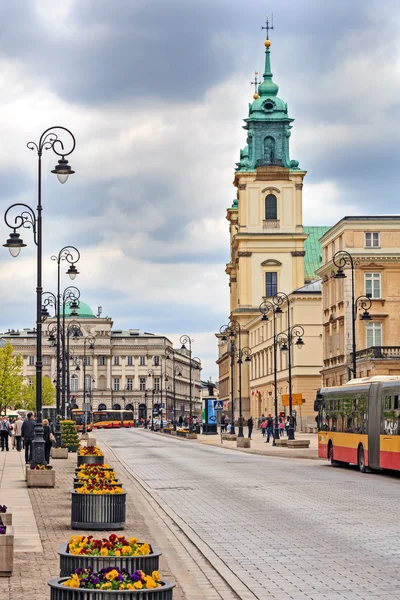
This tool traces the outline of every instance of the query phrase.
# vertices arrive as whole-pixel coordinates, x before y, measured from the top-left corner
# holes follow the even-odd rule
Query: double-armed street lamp
[[[367,323],[372,320],[369,311],[372,305],[371,298],[363,294],[355,299],[355,265],[354,260],[351,254],[344,250],[340,250],[335,253],[332,259],[337,268],[337,272],[334,276],[335,279],[345,279],[347,276],[344,271],[345,266],[350,266],[351,272],[351,282],[352,334],[352,366],[351,370],[353,374],[353,378],[356,378],[356,327],[357,315],[359,308],[363,311],[359,319]]]
[[[65,157],[70,155],[74,151],[76,143],[74,136],[69,130],[61,126],[54,126],[44,131],[37,143],[29,142],[26,146],[32,150],[36,150],[38,158],[38,194],[36,211],[24,203],[17,203],[8,208],[5,213],[4,218],[6,225],[13,230],[4,246],[8,248],[12,257],[17,257],[22,249],[26,245],[18,232],[21,228],[32,228],[34,242],[37,247],[37,274],[36,297],[36,416],[35,437],[33,441],[32,465],[45,464],[44,445],[42,419],[42,373],[43,369],[42,356],[42,321],[41,317],[42,301],[42,215],[43,208],[42,203],[42,155],[44,150],[52,149],[55,154],[60,157],[58,163],[52,171],[56,175],[61,183],[65,183],[70,175],[74,173]],[[61,139],[59,139],[55,131],[65,132],[72,138],[72,148],[67,152]],[[14,209],[18,209],[19,214],[13,217]]]
[[[235,434],[235,424],[234,401],[235,392],[234,379],[234,371],[235,357],[237,357],[237,361],[239,365],[239,384],[238,388],[239,396],[239,426],[238,437],[244,437],[243,430],[242,399],[242,390],[241,381],[242,373],[241,369],[243,356],[246,355],[246,361],[250,363],[251,350],[246,347],[246,352],[244,353],[245,349],[241,347],[241,337],[242,331],[239,322],[231,319],[227,325],[223,325],[219,330],[222,335],[221,340],[223,343],[227,343],[229,337],[228,350],[228,354],[230,355],[231,385],[231,434]]]
[[[176,360],[175,355],[176,354],[174,350],[168,347],[166,349],[166,360],[172,360],[173,387],[173,427],[176,432],[176,377],[182,377],[182,372],[181,367],[175,365]]]
[[[91,333],[83,337],[82,330],[78,331],[75,331],[74,336],[75,341],[79,338],[83,338],[83,356],[81,357],[83,365],[83,403],[82,407],[85,414],[83,434],[87,434],[87,428],[86,426],[87,422],[87,414],[90,410],[90,407],[88,410],[87,395],[89,396],[89,407],[90,405],[92,382],[92,376],[89,377],[89,386],[87,383],[86,371],[88,355],[87,357],[87,349],[94,350],[95,346],[95,338]],[[76,370],[79,371],[80,369],[81,360],[77,357],[75,360]]]
[[[193,403],[192,380],[192,373],[193,369],[197,370],[201,370],[201,360],[197,357],[192,357],[192,344],[194,341],[190,336],[185,334],[180,337],[181,350],[187,350],[186,346],[189,345],[189,410],[189,432],[192,433],[193,431]]]

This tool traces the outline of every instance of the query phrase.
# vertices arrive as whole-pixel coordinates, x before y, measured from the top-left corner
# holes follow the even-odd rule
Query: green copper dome
[[[79,301],[79,308],[76,310],[77,314],[76,318],[96,318],[95,315],[90,307],[85,303],[81,301]],[[65,316],[67,317],[71,317],[71,308],[68,306],[66,306],[65,311]]]
[[[289,153],[289,138],[291,134],[291,124],[294,120],[289,117],[287,104],[277,96],[280,87],[272,81],[270,53],[270,40],[265,41],[265,68],[263,76],[263,81],[258,87],[258,92],[253,103],[249,104],[249,115],[246,119],[244,129],[248,131],[247,146],[240,154],[240,161],[237,165],[237,171],[243,172],[250,171],[255,171],[257,167],[272,165],[284,167],[293,170],[298,170],[298,161],[290,160]]]

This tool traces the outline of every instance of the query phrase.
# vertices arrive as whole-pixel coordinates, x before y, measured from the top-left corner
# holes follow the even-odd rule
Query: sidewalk
[[[199,434],[195,442],[222,448],[227,448],[247,453],[284,458],[311,459],[318,459],[318,435],[301,433],[296,432],[295,437],[298,440],[310,440],[310,444],[309,448],[292,448],[273,446],[271,440],[267,445],[266,441],[267,437],[263,437],[260,430],[253,430],[251,449],[237,448],[237,441],[221,441],[221,436],[219,432],[217,435],[209,435]],[[246,438],[248,434],[247,427],[244,427],[244,435]],[[185,440],[185,438],[176,438],[174,439]],[[236,435],[239,429],[236,426]]]

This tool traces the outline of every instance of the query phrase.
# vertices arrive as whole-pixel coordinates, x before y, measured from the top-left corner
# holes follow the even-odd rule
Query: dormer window
[[[273,101],[269,99],[264,102],[263,107],[265,111],[271,111],[274,109],[275,105]]]

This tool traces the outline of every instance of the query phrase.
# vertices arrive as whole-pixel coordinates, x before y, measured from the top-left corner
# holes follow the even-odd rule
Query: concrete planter
[[[290,448],[309,448],[310,442],[310,440],[306,440],[302,439],[303,440],[287,440],[287,447]]]
[[[237,440],[237,447],[240,448],[250,448],[251,446],[251,440],[248,438],[242,437],[238,437]]]
[[[197,439],[197,434],[195,433],[191,433],[184,431],[177,431],[176,434],[179,437],[183,437],[187,439]]]
[[[60,577],[67,577],[74,573],[77,568],[85,568],[89,566],[93,567],[93,570],[97,572],[104,568],[114,566],[120,569],[126,568],[130,574],[139,569],[144,571],[146,574],[150,574],[155,570],[159,570],[159,558],[162,553],[152,546],[152,554],[145,556],[108,556],[106,557],[100,556],[78,555],[68,554],[67,549],[68,544],[64,543],[59,546],[58,553],[60,557]]]
[[[0,513],[0,519],[4,525],[9,526],[13,525],[12,524],[12,512],[10,509],[6,509],[8,510],[4,513]]]
[[[222,437],[222,440],[231,441],[236,441],[237,439],[237,434],[223,433],[221,437]]]
[[[282,447],[286,447],[288,445],[288,441],[287,438],[280,438],[275,441],[276,445],[277,446]]]
[[[65,587],[61,584],[68,578],[50,580],[48,584],[50,587],[50,600],[172,600],[174,584],[170,582],[163,582],[162,587],[146,590],[106,591],[108,590],[78,589]]]
[[[82,456],[78,455],[77,458],[77,464],[78,468],[81,465],[86,464],[93,465],[104,464],[104,456]]]
[[[107,530],[123,529],[125,524],[126,506],[126,493],[118,494],[80,494],[72,491],[71,522],[72,529]]]
[[[14,541],[14,535],[12,526],[7,526],[6,534],[0,534],[0,576],[9,577],[12,575],[13,567]]]
[[[172,434],[170,435],[177,436],[177,431],[176,430],[172,430],[171,433]]]
[[[68,459],[68,448],[64,448],[58,447],[60,448],[52,447],[50,453],[52,459]]]
[[[55,470],[32,470],[28,467],[26,471],[27,483],[27,487],[55,487]]]

